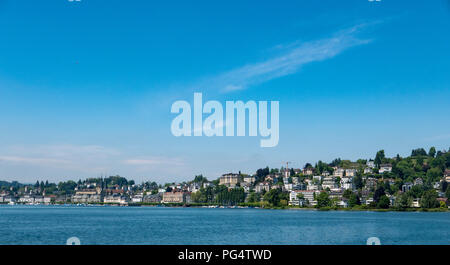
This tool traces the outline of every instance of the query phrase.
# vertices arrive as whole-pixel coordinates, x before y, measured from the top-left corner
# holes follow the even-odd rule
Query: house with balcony
[[[327,177],[323,179],[322,185],[322,189],[327,189],[328,187],[331,191],[331,189],[335,189],[339,187],[338,186],[336,182],[334,177]]]
[[[391,172],[392,170],[392,165],[390,164],[381,164],[380,167],[379,172],[380,174],[387,173]]]

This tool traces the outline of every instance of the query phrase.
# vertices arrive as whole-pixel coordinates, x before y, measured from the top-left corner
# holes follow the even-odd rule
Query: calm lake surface
[[[78,237],[82,244],[354,244],[363,245],[369,237],[378,237],[382,244],[450,244],[450,213],[404,212],[366,212],[279,210],[245,209],[170,208],[156,207],[68,206],[14,206],[2,205],[0,209],[0,244],[49,244],[64,245],[69,237]]]

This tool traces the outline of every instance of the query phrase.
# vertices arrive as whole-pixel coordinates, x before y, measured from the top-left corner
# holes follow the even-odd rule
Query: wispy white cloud
[[[157,157],[144,157],[142,158],[134,158],[123,160],[123,163],[128,165],[143,166],[168,165],[177,166],[182,166],[185,164],[184,163],[181,159],[177,158]]]
[[[183,158],[167,156],[155,156],[151,155],[143,156],[135,156],[129,153],[131,150],[119,150],[98,145],[79,145],[65,144],[63,145],[38,145],[28,146],[24,145],[7,147],[0,151],[0,179],[10,180],[31,181],[38,179],[46,179],[59,181],[67,177],[68,179],[106,175],[114,175],[119,174],[137,180],[142,181],[151,179],[162,182],[184,175],[188,168],[187,162]]]
[[[0,154],[0,162],[3,166],[7,165],[23,167],[31,166],[46,169],[56,169],[74,171],[82,173],[96,173],[105,172],[110,166],[110,164],[114,157],[120,154],[117,150],[96,145],[72,145],[66,144],[64,145],[46,145],[24,146],[13,146],[5,149],[3,153]]]
[[[41,165],[69,165],[71,162],[67,160],[60,159],[44,158],[25,157],[15,156],[0,156],[0,162],[8,162],[20,164]]]
[[[450,139],[450,134],[441,134],[443,135],[438,135],[430,137],[423,139],[426,141],[435,141],[446,140]]]
[[[305,65],[309,63],[321,61],[334,57],[345,50],[356,46],[369,43],[370,40],[357,38],[357,33],[369,24],[362,24],[337,32],[330,37],[303,43],[298,41],[288,44],[277,45],[277,49],[283,50],[282,53],[265,61],[245,65],[219,75],[214,77],[208,78],[196,85],[197,88],[204,89],[212,88],[223,92],[227,92],[245,89],[271,80],[277,78],[296,73]]]

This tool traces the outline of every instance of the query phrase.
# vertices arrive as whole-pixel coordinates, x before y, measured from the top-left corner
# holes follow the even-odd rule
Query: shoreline
[[[170,208],[192,208],[215,209],[245,209],[268,210],[282,210],[305,211],[331,211],[354,212],[450,212],[450,209],[446,208],[413,208],[397,209],[393,208],[387,209],[365,208],[336,208],[328,207],[324,208],[304,207],[293,207],[289,206],[279,207],[263,207],[241,206],[230,206],[208,205],[187,205],[165,204],[123,204],[105,203],[83,204],[75,204],[71,203],[65,204],[60,204],[56,203],[50,204],[29,204],[15,203],[17,204],[0,203],[0,206],[60,206],[83,207],[91,207],[95,206],[100,207],[147,207]]]

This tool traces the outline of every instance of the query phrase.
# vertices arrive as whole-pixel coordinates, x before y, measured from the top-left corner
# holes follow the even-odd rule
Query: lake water
[[[0,209],[0,244],[66,244],[66,240],[71,237],[78,237],[82,244],[352,244],[363,245],[369,237],[378,237],[382,244],[450,244],[450,212],[439,213],[419,212],[361,212],[284,210],[238,209],[176,208],[159,207],[63,206],[14,206],[2,205]]]

